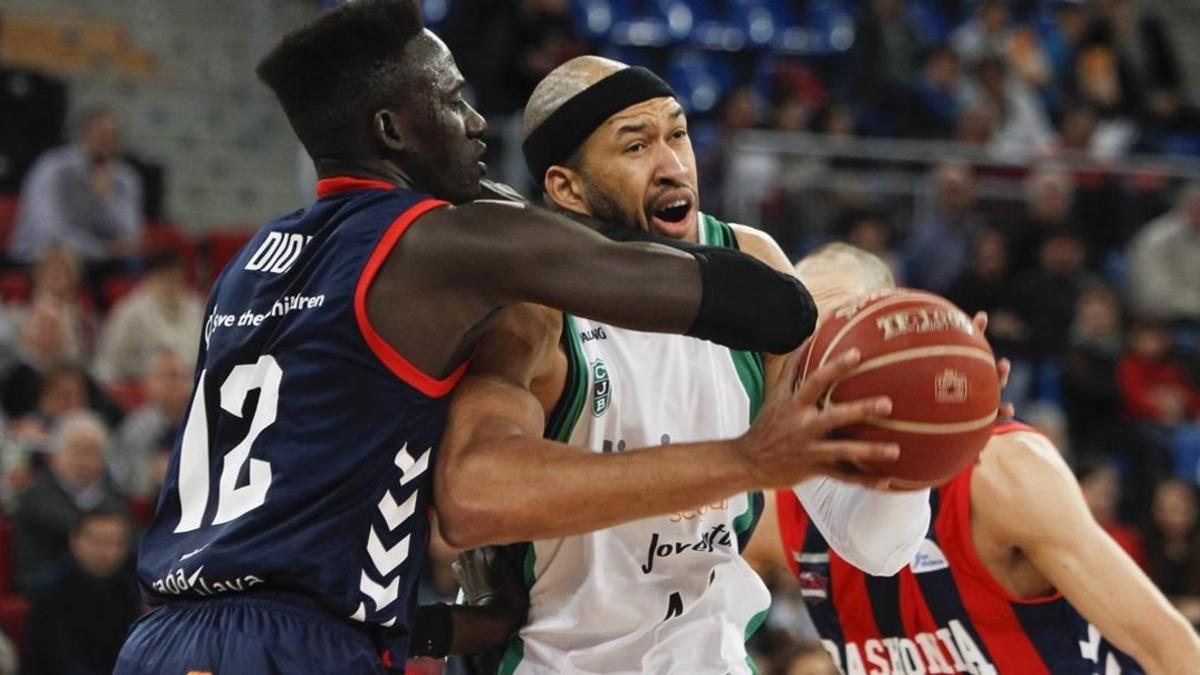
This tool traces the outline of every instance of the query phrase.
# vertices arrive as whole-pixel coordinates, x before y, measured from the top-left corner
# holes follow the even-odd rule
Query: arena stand
[[[1116,381],[1123,363],[1136,361],[1129,339],[1145,320],[1158,322],[1170,337],[1170,350],[1158,357],[1192,378],[1179,389],[1184,398],[1200,370],[1200,316],[1143,317],[1130,303],[1130,247],[1144,226],[1171,211],[1180,188],[1200,182],[1200,114],[1189,104],[1186,73],[1196,73],[1193,59],[1177,42],[1197,29],[1193,14],[1179,8],[1180,25],[1164,26],[1174,44],[1149,58],[1128,59],[1151,71],[1094,73],[1084,52],[1110,54],[1119,65],[1128,46],[1094,35],[1073,44],[1063,30],[1077,11],[1093,26],[1104,20],[1090,4],[1060,0],[1029,0],[1011,3],[996,60],[975,55],[969,39],[978,4],[935,0],[574,0],[534,4],[510,0],[424,0],[427,20],[452,48],[491,127],[491,164],[499,178],[530,189],[520,156],[520,106],[539,77],[566,58],[589,51],[652,68],[672,84],[688,111],[707,212],[769,231],[794,259],[830,239],[847,239],[889,260],[902,283],[918,285],[927,251],[955,250],[959,267],[951,279],[931,281],[970,310],[987,308],[993,316],[993,344],[1016,363],[1008,395],[1023,416],[1056,439],[1086,482],[1116,475],[1117,496],[1098,497],[1093,509],[1195,621],[1200,623],[1200,534],[1196,502],[1199,415],[1174,410],[1155,419],[1136,419],[1129,409],[1138,392]],[[33,159],[67,137],[66,110],[76,108],[72,77],[0,62],[0,157],[0,255],[16,222],[21,178]],[[202,296],[257,223],[173,223],[171,199],[147,226],[142,254],[170,251],[183,260],[192,288]],[[20,646],[29,601],[17,589],[11,509],[31,478],[26,445],[39,440],[15,434],[11,414],[3,441],[0,534],[0,628]],[[3,377],[16,360],[18,333],[36,291],[30,269],[0,256],[0,334]],[[84,359],[91,358],[109,311],[138,288],[139,274],[107,278],[98,293],[77,288]],[[147,400],[145,381],[134,379],[101,383],[86,404],[104,414],[113,429]],[[1063,274],[1042,268],[1041,250],[1047,239],[1082,249]],[[787,653],[789,636],[777,626],[756,644],[769,673],[773,652]],[[137,146],[149,158],[186,162],[178,146]],[[905,50],[889,54],[879,36],[881,26],[897,27]],[[444,574],[431,570],[425,592],[431,597],[452,595]],[[1032,101],[1033,118],[1006,119],[996,109]],[[941,199],[958,200],[951,227],[923,229],[946,214]],[[145,518],[154,495],[130,495],[133,512]],[[1103,99],[1103,84],[1114,78],[1128,89],[1114,100]],[[1020,90],[987,89],[997,68]],[[780,588],[781,615],[803,604]],[[233,38],[244,38],[247,28],[232,21],[218,28]],[[1054,302],[1029,302],[1038,290],[1058,288]],[[301,198],[288,194],[277,210],[295,208]],[[7,2],[0,7],[30,10],[35,3]],[[1184,558],[1163,553],[1183,541]],[[1098,380],[1113,383],[1104,392],[1089,384]],[[1168,527],[1173,512],[1185,526]]]

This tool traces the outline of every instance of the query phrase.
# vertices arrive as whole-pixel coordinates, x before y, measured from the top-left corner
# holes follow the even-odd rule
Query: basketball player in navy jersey
[[[763,518],[745,554],[759,569],[782,568],[797,576],[811,617],[836,665],[847,675],[898,673],[973,673],[977,675],[1115,675],[1146,672],[1155,675],[1200,673],[1200,642],[1191,627],[1091,517],[1077,484],[1059,452],[1045,437],[1020,423],[1000,423],[976,463],[933,491],[928,498],[933,518],[914,555],[897,574],[867,576],[837,554],[791,489],[769,494]],[[798,272],[826,312],[858,296],[895,286],[884,262],[859,249],[839,244],[816,251],[797,265]],[[888,529],[880,527],[876,536],[890,538]],[[890,517],[913,518],[916,514],[900,512]]]
[[[352,673],[381,671],[380,650],[402,665],[413,622],[413,592],[427,542],[431,476],[449,394],[463,374],[477,334],[488,316],[507,303],[532,300],[629,327],[689,333],[740,348],[790,351],[812,330],[812,301],[800,284],[736,252],[617,244],[550,212],[498,202],[468,202],[481,194],[484,121],[462,98],[463,81],[444,45],[424,27],[415,0],[362,0],[341,7],[284,38],[257,69],[276,95],[320,175],[315,203],[265,225],[219,276],[209,301],[193,396],[157,509],[140,551],[139,578],[155,609],[133,628],[119,659],[117,673]],[[805,414],[802,402],[789,402],[757,429],[788,462],[804,464],[810,452],[822,459],[895,456],[895,448],[812,447],[837,414]],[[743,442],[717,445],[736,458],[750,451]],[[470,638],[470,626],[455,626],[455,638]]]

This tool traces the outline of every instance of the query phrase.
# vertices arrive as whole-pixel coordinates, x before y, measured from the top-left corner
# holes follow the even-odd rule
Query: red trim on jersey
[[[830,571],[830,588],[836,599],[835,606],[844,639],[848,643],[853,642],[865,648],[868,640],[881,640],[883,637],[876,623],[872,611],[854,611],[874,607],[866,585],[865,573],[833,553],[832,549],[829,557]]]
[[[365,189],[374,189],[391,190],[395,188],[394,184],[385,181],[359,178],[347,176],[338,176],[318,180],[316,186],[316,193],[318,197],[322,197],[350,190]]]
[[[952,672],[953,668],[954,658],[940,640],[935,640],[936,654],[930,654],[928,643],[924,644],[917,640],[919,634],[935,635],[940,627],[927,603],[916,576],[909,565],[900,571],[898,582],[899,609],[902,626],[906,637],[917,642],[918,648],[925,660],[929,672]]]
[[[379,241],[363,269],[356,286],[354,298],[354,310],[358,326],[363,338],[373,353],[393,374],[427,396],[439,398],[448,394],[465,374],[468,363],[464,363],[443,379],[437,379],[421,371],[396,351],[370,324],[366,310],[366,300],[367,292],[378,271],[400,238],[414,221],[430,210],[444,206],[449,203],[441,200],[427,199],[412,206],[393,221]]]
[[[796,558],[796,554],[803,551],[805,535],[808,524],[808,517],[795,494],[790,488],[776,489],[776,502],[777,518],[784,558],[793,577],[799,576],[800,572],[799,562]]]
[[[920,632],[935,632],[938,626],[925,600],[914,573],[910,566],[906,566],[899,572],[898,587],[900,617],[906,637],[913,638]]]
[[[969,467],[943,489],[939,517],[935,526],[937,537],[950,564],[949,568],[963,605],[999,672],[1027,675],[1050,675],[1045,663],[1014,612],[1010,602],[1046,602],[1057,599],[1057,595],[1032,601],[1015,599],[1000,585],[981,562],[975,549],[970,524],[970,488],[974,467]]]

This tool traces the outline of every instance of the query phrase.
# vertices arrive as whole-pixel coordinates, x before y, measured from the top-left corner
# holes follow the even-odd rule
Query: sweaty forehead
[[[425,29],[412,39],[406,47],[406,58],[411,60],[412,68],[408,71],[421,82],[445,90],[452,89],[462,84],[463,78],[448,47],[431,31]]]

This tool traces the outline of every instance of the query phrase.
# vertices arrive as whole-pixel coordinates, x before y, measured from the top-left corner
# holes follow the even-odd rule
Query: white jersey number
[[[255,364],[246,364],[235,366],[220,388],[220,408],[231,414],[241,418],[243,405],[248,394],[255,389],[261,389],[246,437],[224,455],[218,487],[217,510],[211,525],[232,521],[264,503],[272,477],[271,465],[267,461],[249,458],[251,447],[259,434],[276,421],[282,370],[273,356],[263,354]],[[182,533],[199,529],[208,505],[210,488],[207,407],[204,385],[207,371],[202,371],[184,430],[179,463],[178,487],[181,509],[180,522],[173,532]],[[249,479],[246,485],[237,488],[237,481],[247,460]]]

